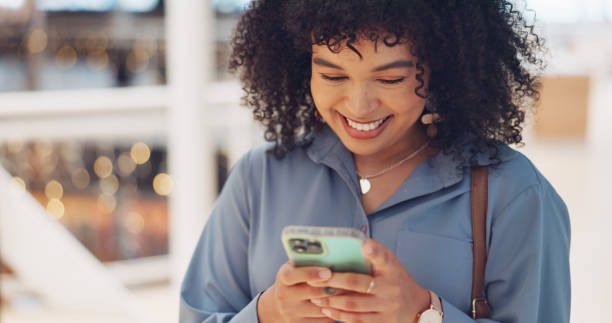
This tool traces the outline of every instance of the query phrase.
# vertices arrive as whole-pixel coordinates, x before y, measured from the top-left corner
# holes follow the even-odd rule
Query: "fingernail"
[[[367,255],[372,255],[374,251],[373,247],[371,245],[367,245],[364,250],[364,251],[366,254]]]
[[[323,279],[329,279],[331,276],[331,272],[328,270],[323,270],[319,272],[319,277]]]
[[[311,299],[310,301],[315,304],[317,305],[321,305],[322,303],[323,302],[319,299]]]
[[[325,315],[329,317],[330,315],[331,317],[331,311],[327,309],[322,309],[321,312]]]

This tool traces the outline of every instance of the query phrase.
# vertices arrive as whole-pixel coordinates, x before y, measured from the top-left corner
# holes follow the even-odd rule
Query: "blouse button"
[[[367,230],[367,225],[363,224],[365,225],[362,225],[360,229],[361,231],[361,232],[365,234]]]

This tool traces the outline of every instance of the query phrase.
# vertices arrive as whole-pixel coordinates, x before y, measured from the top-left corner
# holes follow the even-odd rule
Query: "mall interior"
[[[176,322],[178,318],[178,289],[198,236],[232,166],[251,148],[264,143],[262,129],[241,102],[241,85],[227,70],[231,34],[249,0],[0,0],[0,323],[73,323]],[[543,87],[537,115],[529,115],[525,128],[525,145],[513,147],[527,156],[554,186],[569,208],[571,223],[572,322],[603,322],[612,289],[612,236],[606,230],[612,226],[612,212],[606,211],[604,202],[610,194],[612,155],[612,0],[526,0],[527,16],[536,20],[536,29],[546,40],[548,65],[542,77]]]

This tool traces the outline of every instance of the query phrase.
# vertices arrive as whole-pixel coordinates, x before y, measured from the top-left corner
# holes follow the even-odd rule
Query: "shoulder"
[[[251,183],[259,183],[277,178],[282,178],[287,175],[297,176],[309,173],[309,169],[316,167],[316,165],[309,157],[305,149],[299,147],[287,153],[284,157],[280,159],[274,156],[270,151],[274,147],[274,143],[265,143],[252,148],[244,154],[232,168],[231,173],[238,173],[238,176],[242,177],[247,185]]]
[[[246,167],[252,170],[259,169],[262,167],[273,167],[277,168],[294,164],[303,164],[312,162],[308,156],[304,148],[298,147],[286,153],[286,155],[282,158],[278,158],[271,152],[274,147],[274,143],[268,142],[249,149],[241,158],[236,165],[239,167]]]
[[[534,205],[534,203],[543,204],[553,203],[565,209],[565,204],[554,188],[548,180],[539,170],[529,158],[520,152],[506,145],[499,145],[500,159],[499,163],[489,165],[489,198],[493,203],[491,207],[494,214],[502,212],[512,204],[522,204],[526,208]]]
[[[529,158],[520,152],[506,145],[498,145],[498,149],[500,160],[498,163],[489,165],[489,184],[494,186],[490,189],[500,189],[505,188],[506,194],[513,195],[531,186],[539,185],[539,186],[548,184],[548,182]]]

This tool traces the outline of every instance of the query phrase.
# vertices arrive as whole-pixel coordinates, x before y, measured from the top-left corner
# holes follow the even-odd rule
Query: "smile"
[[[393,115],[390,115],[381,119],[376,120],[367,122],[359,122],[350,119],[346,117],[338,112],[340,118],[346,133],[350,136],[356,139],[365,140],[373,139],[382,133],[383,131],[389,124],[393,118]]]
[[[352,120],[346,117],[344,117],[346,120],[349,126],[357,130],[362,131],[370,131],[375,129],[379,127],[384,121],[390,117],[391,116],[387,116],[387,117],[374,121],[367,123],[360,123]]]

